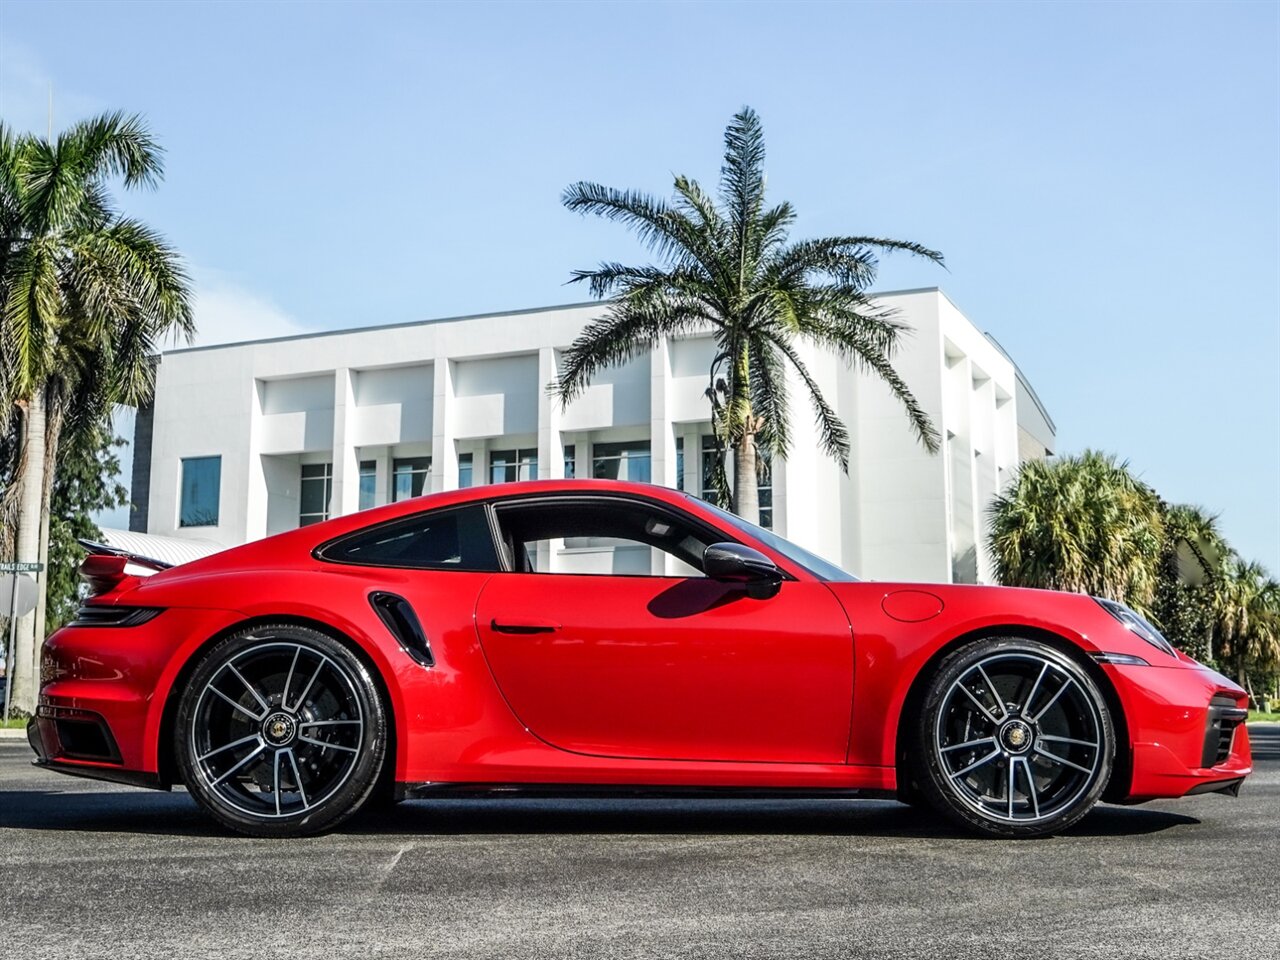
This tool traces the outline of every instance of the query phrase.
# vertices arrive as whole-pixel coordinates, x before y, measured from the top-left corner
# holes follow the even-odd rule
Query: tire
[[[910,745],[912,779],[932,807],[956,823],[982,835],[1011,838],[1038,837],[1061,832],[1079,821],[1097,802],[1109,780],[1116,750],[1114,730],[1102,691],[1079,663],[1051,646],[1029,639],[995,638],[968,644],[947,657],[930,680]]]
[[[181,779],[202,808],[230,830],[256,837],[298,837],[332,829],[362,808],[379,787],[385,761],[388,723],[384,706],[367,667],[347,647],[317,630],[290,624],[272,624],[242,630],[217,643],[199,660],[180,699],[174,730],[174,753]]]

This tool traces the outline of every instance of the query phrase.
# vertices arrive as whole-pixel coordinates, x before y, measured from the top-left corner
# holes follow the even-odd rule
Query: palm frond
[[[126,187],[155,185],[163,178],[163,149],[152,137],[141,117],[116,111],[77,123],[57,138],[56,153],[66,158],[80,178],[90,180],[106,177],[120,177]]]
[[[773,342],[777,349],[786,356],[807,387],[819,434],[819,440],[824,451],[839,463],[842,471],[848,472],[850,452],[850,439],[847,429],[826,400],[818,384],[791,344],[775,338]]]
[[[758,438],[769,451],[784,458],[790,447],[790,431],[785,361],[766,339],[757,337],[748,341],[748,351],[752,375],[750,385],[751,413],[759,422]]]
[[[754,226],[764,202],[764,181],[763,166],[766,155],[762,124],[756,112],[749,107],[743,107],[732,119],[726,130],[724,140],[724,156],[721,171],[721,192],[729,213],[729,218],[744,245]]]
[[[700,305],[672,296],[659,288],[614,301],[603,316],[587,325],[563,356],[562,369],[552,389],[564,406],[579,396],[598,372],[608,367],[622,364],[650,350],[661,337],[678,333],[698,322],[702,312]]]
[[[924,447],[931,453],[938,453],[941,443],[940,434],[928,415],[877,344],[862,338],[852,340],[851,345],[859,363],[863,368],[873,373],[888,386],[893,395],[902,404],[913,432]]]
[[[644,245],[663,258],[683,256],[686,239],[695,232],[692,225],[663,201],[638,191],[624,191],[589,182],[578,182],[567,187],[562,196],[562,202],[569,210],[584,214],[593,214],[628,227],[634,232]]]

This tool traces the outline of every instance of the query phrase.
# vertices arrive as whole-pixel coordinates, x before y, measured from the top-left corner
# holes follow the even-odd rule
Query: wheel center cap
[[[278,712],[267,717],[263,724],[263,736],[271,745],[282,746],[293,740],[297,729],[296,721],[289,714]]]
[[[1032,731],[1028,724],[1020,720],[1012,720],[1003,727],[1000,736],[1000,741],[1004,748],[1014,753],[1022,753],[1029,749],[1032,743]]]

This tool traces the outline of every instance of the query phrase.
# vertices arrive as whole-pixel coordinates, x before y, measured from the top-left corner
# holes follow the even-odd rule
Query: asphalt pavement
[[[0,957],[6,958],[420,958],[829,957],[1034,958],[1038,957],[1280,957],[1280,725],[1252,727],[1257,768],[1237,799],[1205,796],[1128,808],[1101,806],[1067,835],[1039,841],[990,841],[965,836],[910,808],[886,801],[417,801],[327,836],[300,841],[251,840],[226,834],[202,816],[184,792],[157,793],[83,781],[33,769],[25,743],[0,741]]]

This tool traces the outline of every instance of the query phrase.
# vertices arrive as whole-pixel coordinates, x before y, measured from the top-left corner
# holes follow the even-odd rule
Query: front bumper
[[[1235,793],[1253,768],[1249,741],[1245,723],[1247,699],[1244,691],[1226,678],[1203,666],[1105,666],[1123,706],[1131,747],[1128,789],[1120,792],[1129,803],[1210,792]]]

